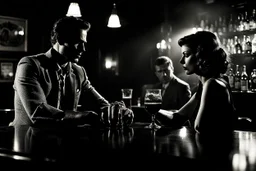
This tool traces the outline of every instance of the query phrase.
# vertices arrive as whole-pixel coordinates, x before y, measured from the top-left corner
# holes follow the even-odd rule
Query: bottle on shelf
[[[251,37],[248,35],[246,39],[245,53],[247,54],[251,54],[252,52],[252,46]]]
[[[253,9],[252,12],[252,14],[249,21],[249,26],[250,30],[256,29],[256,9]]]
[[[245,30],[244,19],[244,14],[240,14],[241,18],[240,19],[239,27],[239,31],[244,31]]]
[[[210,29],[210,24],[208,18],[208,16],[206,16],[205,21],[204,25],[205,24],[204,30],[206,31],[209,31]]]
[[[222,47],[225,47],[223,48],[227,49],[227,40],[224,36],[224,38],[220,39]]]
[[[139,96],[137,99],[137,106],[139,106],[140,108],[141,104],[141,100]]]
[[[230,17],[228,23],[228,32],[233,32],[234,30],[234,25],[233,16],[231,12]]]
[[[242,51],[242,46],[240,42],[240,38],[239,40],[238,36],[234,36],[235,48],[235,54],[241,54],[243,50]]]
[[[205,28],[205,20],[201,19],[200,23],[200,27],[203,31]]]
[[[252,92],[256,92],[256,69],[253,69],[253,71],[251,77],[251,90]]]
[[[246,35],[243,35],[243,39],[241,44],[242,46],[242,53],[245,54],[246,52]]]
[[[210,26],[209,31],[211,32],[215,32],[214,26],[215,25],[211,23]]]
[[[248,12],[246,11],[245,10],[243,23],[244,29],[245,30],[249,30],[250,29],[249,25],[249,21]]]
[[[254,54],[255,56],[256,52],[256,34],[254,34],[254,37],[252,41],[252,50],[251,54]]]
[[[214,21],[214,31],[212,31],[217,33],[218,31],[218,20],[216,18]]]
[[[239,65],[236,65],[236,67],[234,79],[234,88],[236,91],[240,91],[241,90],[240,77],[241,75],[240,74]]]
[[[236,32],[242,31],[240,30],[240,26],[241,16],[240,15],[242,14],[238,14],[236,19],[235,21],[234,30],[233,28],[234,32],[238,31]]]
[[[248,87],[249,80],[248,75],[246,71],[246,65],[243,65],[242,68],[241,77],[240,78],[241,90],[242,92],[246,92],[250,89],[248,89],[249,85]]]
[[[252,81],[253,69],[249,75],[249,79],[248,77],[249,81],[248,79],[249,84],[247,85],[250,87],[248,87],[250,91],[252,88],[252,82],[251,84]]]
[[[227,72],[228,80],[229,80],[229,84],[232,90],[234,90],[235,84],[234,85],[235,81],[234,78],[235,80],[235,76],[232,68],[230,66]]]
[[[231,38],[230,41],[230,54],[236,54],[235,43],[233,38]]]
[[[226,47],[225,47],[228,53],[231,54],[232,54],[232,52],[231,39],[229,38],[228,37],[227,42]]]
[[[224,34],[228,31],[227,26],[226,16],[223,16],[221,27],[222,27],[222,33]]]
[[[222,35],[223,34],[222,27],[222,18],[220,15],[218,21],[218,26],[217,33],[218,35]]]

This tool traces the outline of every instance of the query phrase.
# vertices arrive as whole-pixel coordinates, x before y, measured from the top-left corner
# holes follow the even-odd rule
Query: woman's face
[[[195,73],[196,71],[197,66],[196,63],[196,57],[194,53],[193,54],[191,47],[190,49],[187,45],[183,45],[182,47],[181,45],[181,50],[182,56],[180,60],[181,65],[182,63],[183,68],[188,76],[189,75],[190,75]]]

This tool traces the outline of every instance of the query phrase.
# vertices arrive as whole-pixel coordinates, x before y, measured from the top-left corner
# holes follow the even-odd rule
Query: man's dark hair
[[[79,18],[71,16],[67,17],[64,17],[55,22],[55,23],[51,32],[51,41],[52,45],[56,43],[57,41],[62,42],[72,42],[73,40],[74,34],[79,34],[80,29],[84,29],[88,31],[89,30],[91,26],[90,23],[85,21],[80,18]]]
[[[161,57],[157,57],[154,63],[154,66],[159,66],[165,64],[171,65],[169,66],[173,69],[172,70],[174,69],[172,60],[168,57],[166,56],[159,56]]]

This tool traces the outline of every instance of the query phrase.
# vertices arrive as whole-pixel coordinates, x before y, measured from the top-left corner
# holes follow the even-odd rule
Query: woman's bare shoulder
[[[216,87],[215,88],[219,87],[222,88],[220,87],[226,88],[226,86],[224,82],[218,79],[214,78],[211,78],[207,80],[204,84],[205,87],[214,87],[212,88]]]
[[[224,82],[218,79],[214,78],[211,78],[207,80],[204,84],[204,89],[207,91],[211,91],[215,93],[224,92],[228,91],[227,90],[227,87]]]

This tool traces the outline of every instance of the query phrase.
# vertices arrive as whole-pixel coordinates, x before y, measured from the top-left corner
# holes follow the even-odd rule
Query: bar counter
[[[218,136],[218,134],[211,136],[204,140],[192,129],[188,127],[174,128],[162,128],[157,131],[145,128],[146,123],[142,123],[136,122],[128,128],[120,129],[104,129],[94,128],[87,126],[76,128],[58,128],[50,127],[44,128],[24,126],[16,127],[0,127],[0,162],[2,166],[31,168],[37,167],[49,169],[50,168],[56,168],[72,166],[72,171],[75,167],[90,168],[96,169],[116,170],[131,169],[136,170],[140,169],[147,170],[161,169],[176,170],[226,170],[239,170],[250,171],[256,169],[256,132],[242,131],[234,131],[232,138]]]

